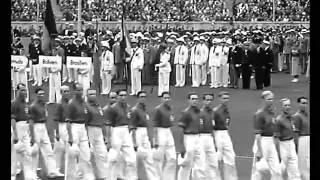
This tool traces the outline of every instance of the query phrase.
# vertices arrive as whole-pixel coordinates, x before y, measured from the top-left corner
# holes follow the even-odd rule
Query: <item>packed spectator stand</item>
[[[168,0],[163,0],[159,1],[153,0],[132,0],[128,1],[114,0],[82,0],[82,19],[86,21],[91,21],[98,18],[102,21],[119,21],[122,17],[122,2],[125,2],[125,19],[129,21],[153,21],[157,22],[166,21],[228,21],[232,20],[239,21],[273,21],[273,0],[239,0],[234,2],[231,8],[227,6],[227,0],[188,0],[184,1]],[[310,4],[309,0],[275,0],[275,21],[309,21],[310,17]],[[33,0],[12,0],[12,10],[11,21],[37,21],[37,1]],[[60,0],[59,3],[63,16],[61,21],[73,21],[77,20],[77,0]],[[46,1],[39,0],[39,21],[43,21]]]

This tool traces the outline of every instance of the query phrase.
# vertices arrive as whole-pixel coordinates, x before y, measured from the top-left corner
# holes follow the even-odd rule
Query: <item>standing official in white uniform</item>
[[[222,46],[219,45],[217,39],[213,39],[212,44],[213,42],[213,46],[210,48],[209,57],[209,65],[211,77],[211,81],[210,88],[218,88],[220,83],[221,66],[220,57],[220,53],[222,53]]]
[[[200,46],[199,44],[200,40],[197,36],[193,38],[194,42],[194,46],[191,48],[190,65],[191,63],[192,73],[192,87],[199,87],[201,82],[201,69],[200,52]]]
[[[220,61],[221,65],[220,72],[221,73],[220,80],[220,87],[228,87],[229,71],[229,64],[227,63],[228,59],[229,51],[229,47],[224,43],[227,41],[223,40],[222,41],[222,51],[220,55]]]
[[[202,35],[200,38],[200,54],[201,70],[201,79],[200,81],[202,86],[206,85],[207,79],[207,74],[208,74],[207,70],[208,60],[209,50],[206,44],[205,43],[205,39]]]
[[[175,53],[174,59],[174,63],[176,67],[176,83],[175,87],[183,87],[185,84],[185,70],[188,58],[188,49],[186,45],[185,47],[185,42],[183,38],[181,37],[177,39],[178,45],[176,48]]]
[[[110,50],[109,44],[107,41],[103,41],[101,42],[103,51],[100,57],[101,62],[100,77],[101,75],[102,85],[102,90],[101,94],[104,95],[110,94],[109,93],[111,89],[112,71],[114,67],[114,58],[113,54]]]
[[[159,70],[159,81],[158,96],[160,96],[163,94],[161,93],[165,91],[169,92],[169,81],[171,69],[171,66],[169,61],[170,59],[170,54],[168,46],[165,44],[162,45],[163,50],[160,54],[160,63],[155,65],[156,69],[158,66]]]
[[[49,103],[57,103],[60,101],[61,97],[60,89],[61,87],[61,67],[59,68],[49,68]],[[55,49],[54,47],[52,50],[52,56],[58,56],[56,47]]]
[[[143,68],[144,62],[144,54],[142,49],[138,47],[138,40],[134,39],[131,41],[132,45],[132,49],[131,56],[128,62],[131,62],[131,94],[129,95],[136,95],[140,90],[141,92],[141,72]]]
[[[79,76],[78,77],[79,83],[82,84],[83,88],[83,95],[85,98],[86,100],[87,91],[90,87],[90,82],[89,71],[90,67],[87,69],[78,69]],[[87,57],[87,53],[84,51],[81,52],[81,57]],[[91,66],[92,66],[91,62],[90,65]]]

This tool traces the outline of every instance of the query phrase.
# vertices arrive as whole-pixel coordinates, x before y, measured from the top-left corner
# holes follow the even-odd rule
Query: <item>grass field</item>
[[[193,88],[189,86],[182,88],[178,88],[170,87],[170,92],[172,93],[173,107],[176,116],[179,117],[179,112],[187,106],[186,94],[190,91],[194,91],[199,93],[212,92],[216,95],[222,90],[227,90],[231,95],[229,106],[230,108],[231,117],[230,134],[234,145],[234,149],[237,156],[236,161],[239,179],[240,180],[249,180],[250,176],[252,159],[253,132],[253,122],[252,118],[254,113],[261,104],[260,93],[263,91],[259,90],[225,89],[226,88],[212,89],[207,87]],[[309,97],[309,84],[305,78],[301,76],[301,80],[297,83],[290,83],[291,77],[287,73],[277,73],[272,75],[272,87],[268,88],[272,90],[275,94],[275,98],[277,106],[276,112],[279,113],[280,110],[278,100],[285,97],[291,98],[292,102],[293,111],[296,111],[296,98],[303,95]],[[150,109],[159,104],[160,100],[157,96],[157,87],[155,87],[152,94],[151,93],[147,99],[147,108]],[[55,124],[52,120],[53,109],[53,105],[49,105],[49,119],[47,123],[49,129],[48,133],[53,141],[52,135]],[[102,96],[98,98],[100,103],[103,107],[107,102],[107,97]],[[128,101],[130,105],[134,105],[136,97],[128,96]],[[114,85],[112,89],[124,88],[124,85]],[[33,88],[29,84],[32,100],[34,97]],[[152,86],[143,86],[144,89],[150,92]],[[250,82],[253,89],[255,86],[254,79]],[[48,94],[48,86],[47,83],[43,85]],[[218,103],[218,99],[213,102],[216,106]],[[175,128],[173,128],[173,132],[175,132]]]

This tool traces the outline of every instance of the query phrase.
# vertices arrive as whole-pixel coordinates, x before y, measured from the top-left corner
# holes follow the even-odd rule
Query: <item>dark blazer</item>
[[[242,58],[243,57],[243,53],[244,53],[242,48],[238,46],[237,46],[233,49],[234,48],[229,48],[229,52],[228,59],[227,63],[232,64],[241,64]]]

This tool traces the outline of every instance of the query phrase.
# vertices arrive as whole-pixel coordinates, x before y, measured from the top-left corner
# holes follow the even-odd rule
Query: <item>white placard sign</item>
[[[50,68],[54,68],[61,69],[62,57],[60,56],[44,56],[40,55],[39,58],[39,63],[41,67]]]
[[[26,66],[28,62],[28,58],[25,56],[15,55],[11,55],[11,66],[13,67],[22,68]]]
[[[91,65],[91,59],[93,58],[89,57],[81,57],[71,56],[67,56],[67,59],[66,64],[68,68],[72,68],[85,69],[89,69]]]

